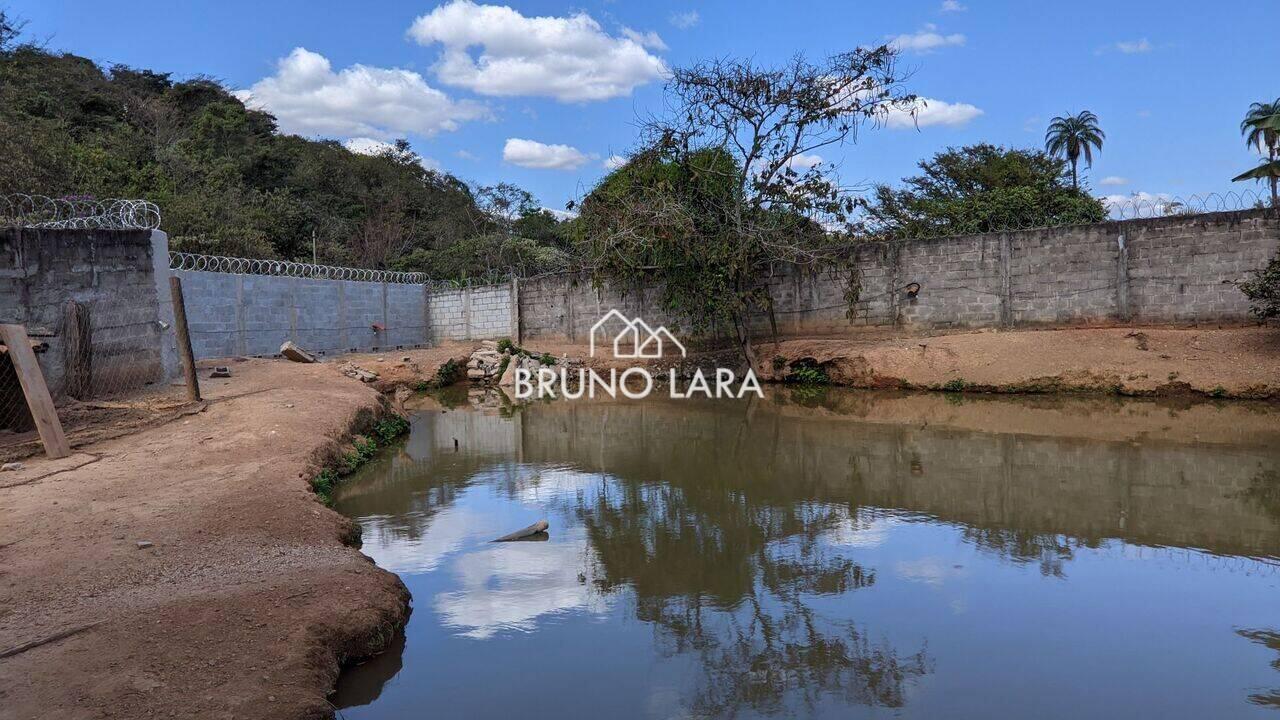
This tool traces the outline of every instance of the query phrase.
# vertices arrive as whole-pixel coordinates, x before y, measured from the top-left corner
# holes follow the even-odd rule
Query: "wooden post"
[[[180,278],[175,275],[170,277],[170,285],[175,324],[177,347],[183,367],[187,389],[187,396],[190,401],[200,401],[201,397],[193,353],[191,345]]]
[[[92,392],[92,332],[90,311],[88,306],[72,300],[67,303],[64,324],[64,346],[65,388],[68,395],[79,400],[88,400]]]
[[[31,414],[48,457],[54,459],[69,456],[70,449],[58,417],[41,370],[24,327],[20,325],[0,325],[0,337],[6,346]]]

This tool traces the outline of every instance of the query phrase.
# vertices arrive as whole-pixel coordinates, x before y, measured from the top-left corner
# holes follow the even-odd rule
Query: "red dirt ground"
[[[0,652],[92,623],[92,628],[0,660],[0,716],[11,718],[197,717],[202,718],[304,718],[332,716],[326,699],[344,659],[377,652],[407,616],[408,594],[398,579],[343,542],[354,530],[349,521],[318,503],[307,480],[342,449],[349,436],[387,411],[388,399],[373,388],[341,375],[338,362],[304,365],[281,360],[231,362],[232,379],[201,379],[208,407],[158,427],[79,448],[74,456],[55,461],[29,457],[23,470],[0,473]],[[418,366],[433,368],[460,351],[455,346],[406,352]]]

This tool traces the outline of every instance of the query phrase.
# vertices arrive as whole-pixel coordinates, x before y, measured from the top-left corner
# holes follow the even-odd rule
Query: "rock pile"
[[[498,351],[496,343],[489,341],[483,341],[480,348],[472,353],[467,364],[467,378],[474,381],[481,381],[497,377],[502,364],[503,354]]]
[[[543,367],[543,363],[537,358],[523,352],[512,353],[510,349],[498,350],[497,342],[485,340],[481,342],[481,347],[471,354],[467,363],[467,378],[474,382],[494,382],[506,386],[514,385],[515,370],[524,369],[535,375],[538,369]]]

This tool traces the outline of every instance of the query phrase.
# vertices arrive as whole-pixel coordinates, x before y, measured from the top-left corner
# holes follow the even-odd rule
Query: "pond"
[[[770,388],[765,399],[541,402],[517,407],[495,392],[425,399],[415,411],[408,439],[349,479],[337,495],[335,507],[363,526],[363,552],[402,578],[413,595],[413,615],[391,651],[344,673],[333,700],[344,718],[465,717],[469,718],[1078,717],[1280,718],[1280,413],[1270,405],[909,394]],[[541,519],[551,524],[541,542],[489,542]]]

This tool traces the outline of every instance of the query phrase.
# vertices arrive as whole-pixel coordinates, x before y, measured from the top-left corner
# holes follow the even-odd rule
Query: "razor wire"
[[[1123,197],[1107,196],[1099,199],[1109,211],[1109,217],[1114,220],[1141,219],[1258,209],[1266,209],[1270,204],[1269,198],[1250,189],[1238,192],[1232,191],[1224,193],[1193,194],[1185,197],[1141,193]]]
[[[1181,217],[1220,212],[1233,212],[1274,208],[1268,196],[1251,190],[1178,196],[1163,194],[1137,193],[1130,195],[1110,195],[1096,198],[1102,205],[1107,214],[1101,222],[1118,222]],[[969,219],[962,223],[937,222],[931,227],[902,234],[881,226],[874,217],[867,217],[854,224],[870,234],[866,237],[855,238],[852,243],[843,243],[833,247],[841,248],[869,241],[886,240],[904,241],[1051,229],[1085,224],[1076,219],[1058,218],[1030,221],[1023,214],[1014,212],[1006,215],[996,212]]]
[[[247,275],[261,275],[295,277],[300,278],[412,284],[427,284],[431,280],[426,273],[332,266],[283,260],[256,259],[209,255],[170,251],[170,270],[197,271]]]
[[[113,198],[99,199],[88,196],[66,196],[57,198],[19,193],[0,196],[0,227],[11,227],[49,229],[90,229],[157,230],[162,222],[159,206],[146,200]]]

